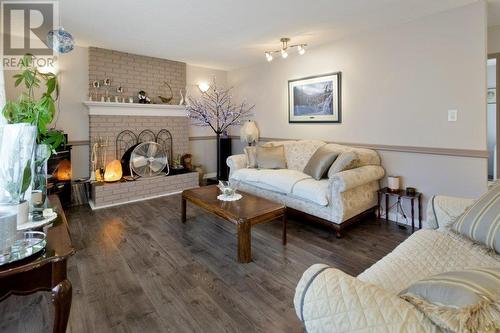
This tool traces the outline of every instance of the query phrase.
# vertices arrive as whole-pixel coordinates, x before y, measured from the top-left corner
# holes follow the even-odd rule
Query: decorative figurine
[[[191,171],[193,169],[192,160],[192,155],[190,154],[184,154],[181,158],[181,163],[183,167],[187,170]]]
[[[94,80],[92,83],[93,91],[94,92],[90,94],[90,98],[89,99],[90,101],[94,100],[93,93],[95,96],[95,100],[97,101],[99,99],[98,96],[98,91],[100,87],[101,86],[99,81],[98,80]]]
[[[110,78],[106,78],[103,80],[103,84],[105,87],[105,101],[110,103],[111,99],[109,95],[109,88],[111,84],[111,80]]]
[[[147,95],[145,91],[141,90],[138,94],[138,99],[140,104],[150,104],[151,102],[150,98]]]
[[[119,95],[119,99],[118,97],[115,97],[116,102],[125,102],[124,97],[123,99],[124,88],[121,86],[119,86],[116,90],[116,91]]]
[[[186,105],[186,101],[185,98],[187,94],[187,91],[185,89],[181,88],[180,90],[180,94],[181,98],[179,104],[180,105]],[[184,90],[184,95],[183,93]]]

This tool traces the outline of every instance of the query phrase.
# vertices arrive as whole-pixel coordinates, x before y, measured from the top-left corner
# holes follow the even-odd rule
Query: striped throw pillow
[[[460,216],[456,220],[451,226],[452,230],[479,243],[500,253],[500,185],[495,186],[480,198],[472,205]]]
[[[460,271],[448,272],[432,276],[419,281],[400,293],[400,297],[413,304],[438,326],[446,330],[457,332],[494,332],[500,329],[500,267],[492,268],[476,268]]]

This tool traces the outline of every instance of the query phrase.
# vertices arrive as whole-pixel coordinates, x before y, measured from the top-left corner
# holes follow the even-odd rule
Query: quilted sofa
[[[398,293],[420,279],[440,273],[475,267],[500,267],[500,255],[475,244],[469,240],[450,232],[446,227],[471,204],[473,200],[441,196],[432,197],[429,204],[426,228],[416,232],[385,257],[356,277],[351,276],[337,269],[321,264],[314,265],[305,271],[296,288],[294,303],[297,315],[309,333],[324,332],[441,332],[440,328],[434,325],[426,316],[410,303],[398,297]]]
[[[275,146],[284,145],[287,168],[277,170],[248,168],[245,154],[230,156],[227,160],[227,164],[230,168],[229,180],[237,189],[258,195],[283,204],[296,210],[315,216],[335,229],[338,237],[340,236],[340,231],[350,220],[362,213],[374,208],[377,204],[377,196],[376,192],[379,188],[379,181],[384,175],[384,170],[380,165],[380,158],[374,150],[350,147],[336,144],[328,144],[329,148],[341,152],[352,151],[358,156],[358,162],[355,168],[337,173],[328,179],[316,180],[302,172],[307,163],[316,150],[327,143],[317,140],[301,140],[297,141],[279,141],[267,143]]]

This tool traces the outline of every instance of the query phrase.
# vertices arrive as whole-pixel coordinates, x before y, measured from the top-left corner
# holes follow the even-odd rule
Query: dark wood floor
[[[235,227],[188,204],[188,222],[183,226],[180,221],[180,195],[168,197],[100,210],[93,212],[87,207],[76,207],[67,212],[76,253],[70,260],[69,277],[73,285],[73,299],[68,332],[303,332],[302,328],[293,310],[294,289],[303,271],[313,263],[325,263],[339,268],[353,275],[358,274],[389,252],[408,236],[408,232],[390,223],[369,219],[349,229],[344,239],[336,239],[330,230],[320,225],[291,219],[289,223],[287,247],[281,245],[281,226],[279,221],[256,226],[252,232],[253,263],[239,265],[235,260],[236,242]],[[48,292],[25,297],[13,296],[0,304],[0,332],[43,332],[51,330],[52,312]]]

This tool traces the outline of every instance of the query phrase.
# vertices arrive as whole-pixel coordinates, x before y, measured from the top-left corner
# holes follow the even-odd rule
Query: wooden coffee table
[[[251,227],[257,224],[272,221],[281,217],[283,225],[282,238],[283,245],[286,245],[286,206],[243,192],[239,192],[243,197],[237,201],[221,201],[216,198],[220,193],[216,185],[212,185],[193,189],[185,190],[182,193],[182,222],[186,223],[186,200],[202,208],[236,225],[237,229],[238,244],[237,257],[238,262],[245,263],[251,262]]]

